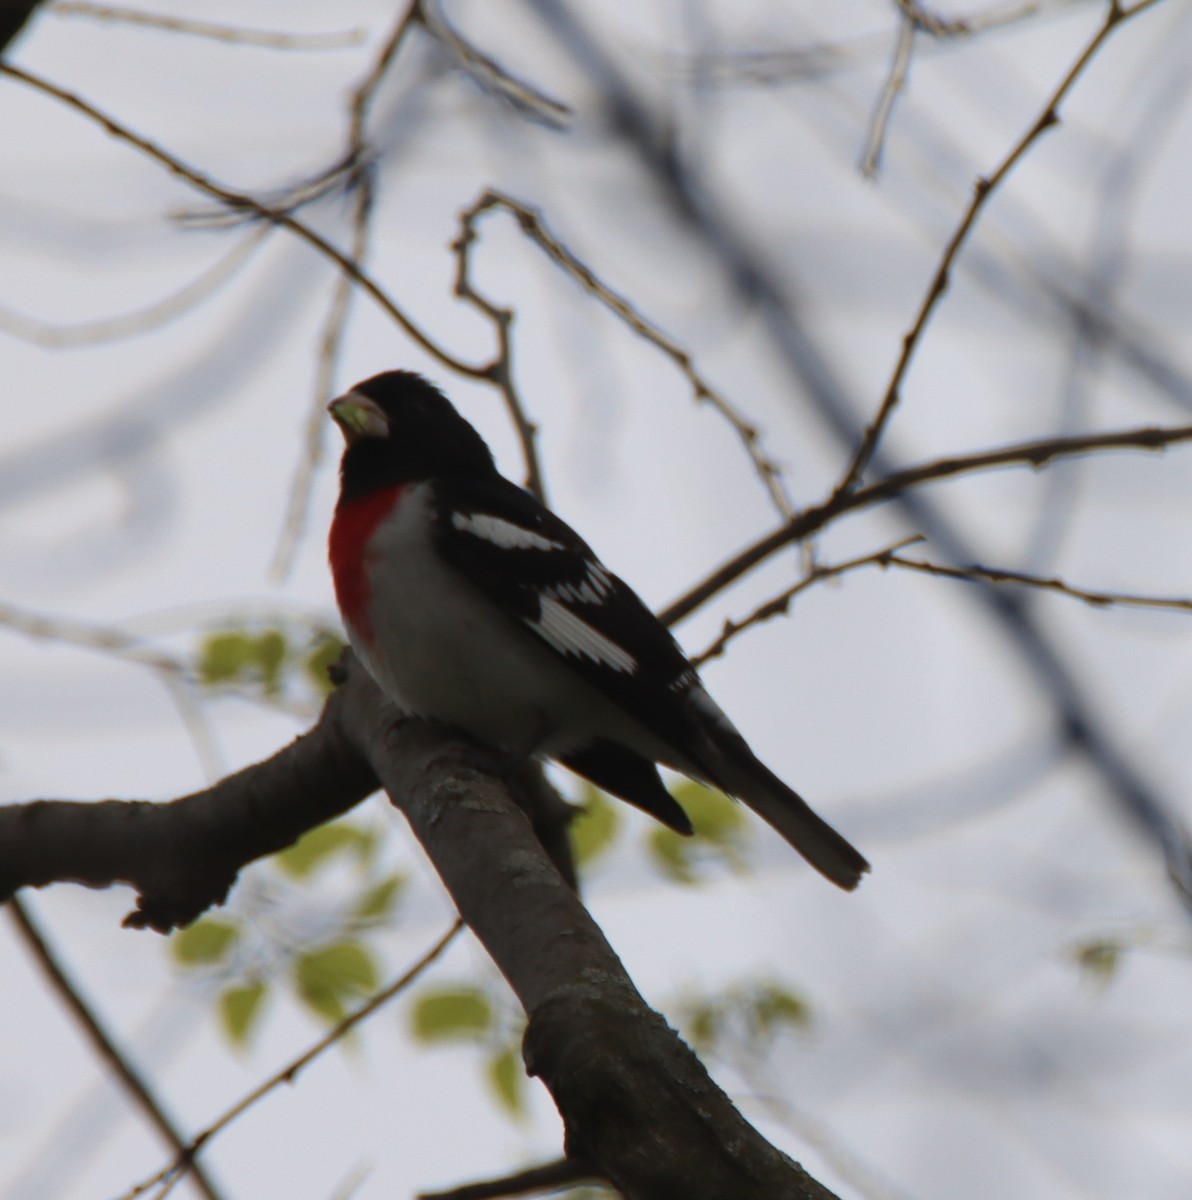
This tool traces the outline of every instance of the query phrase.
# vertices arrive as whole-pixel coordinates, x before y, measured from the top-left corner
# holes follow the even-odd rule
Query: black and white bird
[[[436,388],[414,373],[394,370],[368,379],[331,403],[329,411],[345,435],[340,492],[330,535],[330,559],[338,602],[352,647],[385,694],[406,712],[461,729],[483,744],[515,757],[535,755],[555,760],[683,834],[693,832],[688,816],[662,784],[657,763],[721,790],[749,805],[830,881],[852,890],[868,867],[867,860],[762,763],[707,691],[676,642],[630,587],[608,570],[570,527],[523,489],[501,476],[483,439]]]

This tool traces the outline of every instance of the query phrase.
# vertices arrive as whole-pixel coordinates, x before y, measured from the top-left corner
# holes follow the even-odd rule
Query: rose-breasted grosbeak
[[[525,491],[500,475],[485,443],[436,388],[412,372],[396,371],[374,376],[331,403],[329,410],[345,435],[340,494],[330,535],[330,558],[337,598],[352,647],[384,692],[405,711],[459,728],[485,744],[514,756],[538,755],[555,760],[684,834],[692,832],[690,820],[659,779],[658,762],[745,801],[833,883],[852,890],[868,867],[867,860],[759,761],[705,688],[673,638],[627,585],[608,570],[572,529]]]

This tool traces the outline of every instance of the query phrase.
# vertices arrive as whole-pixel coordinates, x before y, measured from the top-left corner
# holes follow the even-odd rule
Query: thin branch
[[[316,384],[306,423],[304,448],[292,477],[286,510],[269,574],[277,581],[287,578],[306,524],[314,479],[323,457],[327,424],[326,405],[333,397],[339,358],[354,293],[352,277],[339,274],[320,342]],[[415,0],[398,19],[367,74],[354,89],[349,107],[347,146],[342,159],[355,190],[350,261],[362,271],[368,245],[375,192],[374,175],[367,160],[365,131],[370,109],[381,84],[409,33],[421,20],[420,0]],[[324,174],[323,184],[337,177],[336,169]]]
[[[304,447],[291,480],[286,509],[269,573],[275,581],[280,582],[289,576],[297,549],[306,527],[315,476],[323,459],[327,426],[327,405],[334,396],[340,355],[354,292],[353,282],[347,275],[338,275],[321,337],[315,385],[305,425]],[[371,176],[364,174],[356,191],[356,205],[353,217],[353,242],[350,254],[353,263],[361,267],[366,254],[370,228],[369,220],[375,193]]]
[[[492,323],[498,339],[498,351],[493,362],[492,380],[500,390],[520,443],[526,475],[526,488],[545,504],[545,485],[536,445],[537,426],[529,417],[516,387],[513,376],[511,328],[515,312],[510,308],[497,305],[477,290],[471,278],[471,249],[478,237],[476,225],[479,216],[494,205],[488,199],[494,194],[486,191],[477,202],[460,214],[460,232],[450,247],[456,256],[455,295],[478,310]]]
[[[792,601],[799,595],[817,584],[867,566],[888,566],[897,551],[922,540],[921,536],[915,535],[901,540],[893,546],[836,564],[811,564],[804,577],[795,584],[757,607],[740,621],[726,620],[719,636],[703,651],[691,659],[697,667],[722,654],[733,639],[750,628],[788,612]]]
[[[461,256],[476,236],[475,227],[484,213],[500,208],[514,217],[523,233],[542,249],[546,255],[639,336],[665,354],[682,372],[692,387],[696,401],[709,403],[729,424],[741,443],[780,516],[787,518],[793,516],[793,506],[785,489],[781,467],[764,452],[759,430],[713,386],[697,368],[691,354],[640,312],[628,299],[605,283],[546,226],[540,212],[499,191],[489,189],[461,214],[461,234],[455,245]]]
[[[795,515],[789,522],[751,544],[698,583],[658,615],[669,626],[681,620],[781,548],[809,537],[842,515],[878,505],[924,484],[1006,466],[1029,466],[1037,469],[1054,460],[1117,449],[1159,450],[1192,440],[1192,425],[1165,427],[1146,427],[1022,443],[996,450],[937,460],[892,473],[870,485],[846,493],[836,490],[828,499]]]
[[[457,918],[450,928],[401,975],[341,1021],[307,1050],[246,1094],[186,1144],[176,1146],[177,1154],[173,1161],[154,1175],[140,1182],[123,1194],[120,1200],[133,1200],[159,1184],[171,1189],[187,1173],[196,1173],[201,1169],[195,1160],[198,1154],[225,1129],[280,1085],[293,1083],[301,1071],[344,1037],[350,1031],[410,986],[441,956],[463,928],[463,921]]]
[[[745,51],[689,55],[679,60],[686,71],[700,79],[701,83],[722,86],[744,83],[769,86],[787,81],[823,77],[864,64],[882,54],[887,44],[887,34],[875,31],[834,41],[815,42],[787,50]],[[1086,2],[1082,0],[1031,0],[1023,3],[998,4],[963,18],[945,19],[925,12],[920,6],[900,0],[898,5],[906,14],[915,16],[918,28],[938,43],[974,36],[985,31],[1025,21],[1043,13]],[[664,58],[664,63],[670,65],[674,58]]]
[[[90,18],[110,23],[141,25],[168,32],[209,39],[227,43],[290,51],[319,51],[345,49],[361,44],[367,38],[364,29],[354,29],[337,32],[308,34],[254,29],[186,18],[178,18],[123,6],[87,2],[87,0],[57,0],[47,8],[52,15]]]
[[[100,1057],[123,1086],[137,1106],[174,1152],[182,1153],[186,1145],[183,1136],[166,1113],[163,1105],[129,1059],[116,1045],[111,1035],[71,980],[26,907],[19,898],[13,897],[8,903],[8,910],[21,938],[49,981],[51,987],[61,998]],[[220,1200],[220,1194],[206,1174],[196,1167],[193,1178],[196,1187],[207,1200]]]
[[[421,20],[421,0],[413,0],[395,24],[369,71],[354,90],[349,110],[350,114],[347,146],[346,161],[353,162],[358,160],[366,143],[365,130],[370,109],[382,82],[409,33]]]
[[[100,110],[85,99],[37,75],[5,62],[0,62],[0,75],[5,75],[65,104],[100,126],[114,137],[137,150],[195,188],[233,211],[240,211],[286,229],[334,264],[373,300],[423,351],[447,368],[469,378],[491,379],[492,366],[472,364],[452,355],[437,344],[415,324],[376,281],[353,263],[350,257],[288,211],[270,206],[247,194],[225,187]]]
[[[869,136],[861,164],[862,175],[869,180],[875,178],[879,171],[888,127],[896,102],[907,81],[918,26],[915,19],[904,13],[900,26],[886,81],[876,105],[871,119]]]
[[[608,1183],[589,1164],[570,1158],[563,1158],[503,1177],[461,1186],[443,1191],[419,1193],[417,1200],[498,1200],[502,1197],[522,1196],[538,1192],[587,1183]]]
[[[928,321],[949,286],[952,266],[988,200],[1044,132],[1060,122],[1059,110],[1066,97],[1107,39],[1120,25],[1150,8],[1160,0],[1140,0],[1129,8],[1123,7],[1115,0],[1110,5],[1102,25],[1080,54],[1031,125],[990,176],[979,178],[974,186],[972,200],[947,244],[913,323],[903,338],[902,349],[875,418],[865,431],[853,459],[836,489],[837,494],[847,493],[855,487],[868,465],[901,397],[901,388]]]
[[[960,567],[951,567],[929,561],[909,559],[890,551],[882,556],[879,565],[899,567],[939,577],[971,582],[1020,585],[1055,592],[1081,601],[1093,607],[1129,607],[1192,613],[1192,598],[1152,596],[1139,594],[1094,590],[1075,586],[1055,577],[1048,578],[1026,573],[974,564]]]
[[[75,647],[152,670],[173,694],[201,686],[193,662],[153,647],[140,636],[118,626],[99,625],[61,616],[50,616],[0,602],[0,628],[31,638]],[[280,691],[272,694],[244,687],[220,684],[220,692],[303,719],[311,715],[311,705],[288,699]]]
[[[420,0],[417,6],[424,27],[481,86],[506,100],[525,113],[555,129],[566,129],[573,111],[565,104],[549,96],[533,85],[515,76],[461,35],[446,19],[435,0]]]

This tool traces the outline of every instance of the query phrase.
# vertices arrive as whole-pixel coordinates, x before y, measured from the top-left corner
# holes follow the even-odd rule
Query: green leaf
[[[570,828],[573,851],[577,865],[587,865],[608,848],[614,840],[618,829],[620,818],[617,807],[598,789],[590,785],[586,790],[582,805]]]
[[[1077,946],[1073,952],[1074,959],[1081,970],[1100,984],[1109,984],[1117,973],[1125,947],[1121,941],[1115,938],[1107,937],[1093,940]]]
[[[709,1052],[715,1048],[720,1037],[725,1015],[723,1006],[709,999],[692,1002],[687,1008],[684,1014],[685,1032],[697,1052]]]
[[[284,871],[295,878],[307,877],[334,855],[353,849],[362,860],[370,856],[375,842],[374,835],[345,820],[321,826],[307,832],[295,844],[275,854],[275,860]]]
[[[719,859],[738,871],[747,865],[742,849],[749,826],[741,806],[723,793],[692,782],[684,782],[673,790],[674,797],[691,817],[696,836],[686,839],[666,828],[652,830],[647,846],[656,866],[671,880],[690,885],[702,882],[697,867],[701,862]]]
[[[209,686],[234,679],[241,675],[254,658],[254,643],[248,635],[242,632],[223,632],[210,635],[203,641],[199,670],[202,681]]]
[[[220,1018],[225,1032],[233,1044],[242,1045],[246,1043],[261,1013],[263,1004],[268,992],[268,986],[263,980],[227,989],[219,997]]]
[[[368,921],[375,921],[388,916],[393,910],[400,894],[406,883],[405,877],[400,874],[395,874],[390,876],[366,890],[352,911],[357,918]]]
[[[691,886],[699,881],[692,864],[691,841],[665,827],[658,827],[650,831],[647,846],[655,864],[668,879]]]
[[[802,1031],[809,1029],[812,1023],[812,1011],[805,999],[775,983],[764,983],[759,985],[752,998],[752,1024],[761,1038],[768,1041],[784,1028],[792,1028]]]
[[[176,961],[186,966],[210,965],[223,961],[239,935],[239,929],[233,924],[212,919],[200,919],[174,934],[170,941],[171,950]]]
[[[479,1039],[491,1028],[494,1015],[490,1000],[482,990],[471,987],[460,987],[423,993],[414,1003],[410,1016],[412,1034],[418,1040],[426,1043]]]
[[[272,629],[260,634],[254,642],[254,657],[259,668],[266,691],[272,693],[277,692],[281,669],[287,655],[288,645],[285,635],[279,629]]]
[[[738,843],[739,835],[747,828],[747,820],[740,805],[721,792],[690,781],[685,781],[673,789],[674,797],[689,815],[696,830],[696,836],[722,846]]]
[[[330,677],[330,669],[339,659],[346,644],[341,639],[329,633],[322,633],[316,640],[313,648],[305,659],[304,668],[311,681],[319,691],[325,695],[335,689]]]
[[[487,1067],[489,1083],[501,1104],[513,1117],[520,1118],[525,1116],[525,1072],[521,1054],[516,1046],[510,1046],[490,1058]]]
[[[303,954],[296,959],[294,966],[294,980],[299,996],[310,1009],[331,1021],[338,1021],[346,1015],[345,1001],[365,995],[377,989],[378,973],[375,960],[369,950],[357,942],[345,941]]]

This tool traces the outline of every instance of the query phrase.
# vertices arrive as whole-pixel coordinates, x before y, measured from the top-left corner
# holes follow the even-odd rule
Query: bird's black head
[[[341,466],[343,494],[356,495],[397,484],[442,477],[469,478],[492,474],[497,470],[484,440],[435,387],[412,371],[390,371],[365,380],[331,403],[328,409],[344,434],[346,445]]]

